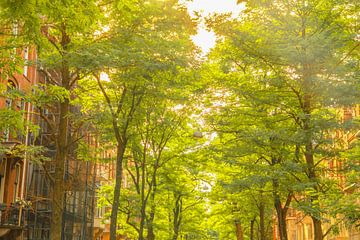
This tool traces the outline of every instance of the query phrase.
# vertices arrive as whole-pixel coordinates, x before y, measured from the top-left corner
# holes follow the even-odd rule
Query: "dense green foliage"
[[[262,239],[272,239],[273,228],[277,227],[281,240],[291,239],[286,229],[286,217],[292,209],[313,221],[315,240],[322,240],[328,235],[337,235],[339,224],[344,222],[350,227],[359,227],[359,206],[356,202],[359,196],[359,145],[355,142],[349,142],[346,136],[356,137],[360,126],[355,116],[344,119],[343,112],[359,104],[359,5],[350,1],[266,1],[246,1],[246,9],[236,18],[225,15],[206,16],[207,27],[214,30],[218,37],[218,42],[204,61],[199,61],[198,51],[190,38],[196,31],[197,19],[191,19],[185,6],[174,0],[79,1],[73,0],[28,0],[24,1],[3,1],[0,5],[0,18],[8,26],[17,25],[21,31],[16,35],[9,34],[9,29],[0,32],[0,76],[9,76],[24,65],[11,52],[14,47],[37,46],[38,60],[30,64],[35,64],[47,80],[35,87],[31,94],[1,91],[1,98],[22,98],[33,103],[40,115],[53,131],[52,136],[57,148],[54,202],[61,201],[64,194],[63,166],[71,145],[75,143],[83,131],[90,131],[97,136],[101,146],[96,153],[79,143],[77,151],[79,159],[93,160],[105,150],[112,150],[117,154],[110,159],[97,159],[103,164],[116,163],[116,177],[99,188],[99,206],[110,207],[103,219],[110,221],[111,240],[115,240],[117,234],[132,239]],[[0,109],[0,130],[29,131],[36,132],[37,128],[22,120],[24,112]],[[61,220],[61,209],[57,209],[52,229],[54,239],[61,239],[57,225]],[[46,108],[59,114],[59,119],[41,115]]]

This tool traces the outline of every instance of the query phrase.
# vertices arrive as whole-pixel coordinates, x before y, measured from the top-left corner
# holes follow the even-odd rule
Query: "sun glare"
[[[108,74],[104,72],[101,72],[100,75],[100,80],[103,81],[110,82],[110,79]]]
[[[202,13],[202,15],[206,16],[210,14],[217,13],[232,13],[233,17],[234,17],[238,16],[245,7],[245,3],[237,4],[237,0],[193,0],[195,1],[188,2],[187,5],[189,12],[192,16],[194,16],[194,12],[198,12]]]
[[[200,13],[204,17],[216,13],[232,13],[232,17],[238,17],[241,12],[245,9],[245,3],[237,4],[237,0],[194,0],[186,3],[190,15],[195,17],[195,12]],[[212,47],[214,47],[216,41],[216,37],[215,33],[211,31],[207,31],[205,28],[204,23],[201,23],[199,27],[197,35],[193,36],[192,40],[193,40],[195,44],[201,48],[203,53],[204,54],[208,53]]]
[[[199,46],[204,54],[208,53],[213,46],[215,45],[216,41],[216,36],[214,32],[212,31],[208,31],[202,27],[202,28],[200,27],[196,35],[192,36],[192,41],[198,46]]]

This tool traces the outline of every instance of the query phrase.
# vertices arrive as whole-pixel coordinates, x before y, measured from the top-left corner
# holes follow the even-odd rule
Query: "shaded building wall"
[[[1,146],[5,151],[0,157],[0,239],[21,239],[24,227],[24,220],[25,216],[23,207],[21,203],[25,198],[25,186],[27,165],[27,161],[11,154],[12,150],[16,149],[19,144],[26,144],[27,137],[26,135],[8,128],[0,132]],[[7,91],[14,90],[27,93],[31,90],[32,85],[36,84],[36,71],[35,67],[29,66],[23,66],[21,70],[11,75],[1,74],[0,82]],[[12,98],[0,97],[0,110],[9,109],[22,112],[23,120],[32,118],[30,111],[32,107],[31,103],[26,103],[22,98]],[[36,53],[35,48],[25,47],[13,49],[14,55],[15,53],[25,62],[36,60]],[[3,74],[2,69],[0,70]]]
[[[51,218],[51,202],[50,195],[52,188],[51,178],[53,173],[53,162],[36,163],[4,154],[0,156],[0,239],[49,239],[49,230]],[[67,173],[68,183],[67,200],[64,204],[64,231],[65,239],[89,239],[92,234],[94,206],[93,195],[93,164],[89,162],[81,162],[76,160],[76,155],[72,154],[67,163]],[[0,133],[1,144],[10,150],[20,144],[33,144],[47,147],[46,157],[53,158],[55,154],[49,131],[45,122],[39,117],[38,110],[32,104],[19,99],[12,99],[0,98],[0,109],[11,108],[17,111],[23,111],[23,118],[40,126],[40,135],[35,139],[33,134],[26,136],[22,135],[11,129]],[[0,79],[0,83],[7,88],[13,88],[29,94],[33,86],[39,83],[46,83],[46,78],[33,66],[24,66],[20,72]],[[36,61],[36,52],[34,48],[16,49],[17,54],[22,57],[24,61],[32,62]],[[19,205],[20,201],[31,202],[31,208],[26,209]]]

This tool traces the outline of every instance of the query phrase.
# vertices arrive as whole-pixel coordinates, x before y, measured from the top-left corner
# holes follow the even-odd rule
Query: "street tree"
[[[356,103],[357,92],[356,61],[355,55],[359,44],[354,30],[355,26],[352,18],[347,21],[342,17],[342,12],[347,12],[354,17],[354,6],[346,2],[288,1],[247,1],[247,8],[238,19],[231,19],[227,16],[222,15],[209,18],[208,23],[222,39],[222,44],[228,44],[232,47],[223,49],[231,54],[224,56],[217,54],[218,59],[222,59],[224,76],[216,77],[231,84],[238,82],[236,86],[229,89],[242,97],[236,106],[239,110],[244,106],[242,100],[256,101],[254,105],[263,117],[268,119],[268,123],[272,121],[284,121],[275,130],[273,125],[266,126],[265,133],[271,133],[270,129],[274,129],[274,133],[266,137],[270,148],[273,141],[283,144],[291,143],[289,150],[293,157],[285,156],[303,169],[302,176],[299,180],[302,184],[302,194],[306,199],[301,206],[306,215],[310,215],[313,221],[316,240],[323,239],[331,229],[323,229],[322,222],[326,214],[326,208],[323,200],[329,196],[324,189],[330,189],[335,186],[334,182],[325,180],[320,173],[326,170],[325,158],[335,157],[339,149],[334,147],[337,140],[332,138],[330,133],[344,128],[335,109],[352,105]],[[275,158],[268,159],[269,163],[278,162],[284,156],[279,155]],[[255,119],[259,114],[252,115]],[[263,142],[257,144],[262,147]],[[286,133],[288,129],[292,130]]]

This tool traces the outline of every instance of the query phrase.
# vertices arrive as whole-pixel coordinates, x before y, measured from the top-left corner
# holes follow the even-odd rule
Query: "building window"
[[[3,199],[4,187],[4,182],[3,184],[4,180],[2,175],[0,175],[0,204],[3,203]]]
[[[5,107],[8,109],[12,109],[14,104],[13,97],[12,99],[11,92],[14,91],[16,89],[16,85],[12,80],[8,80],[7,85],[7,93],[10,94],[6,99],[5,103]],[[4,137],[4,141],[8,141],[10,137],[10,129],[8,128],[6,129],[5,130],[3,135]]]
[[[28,68],[29,52],[29,47],[26,47],[24,50],[24,65],[23,74],[26,78],[28,75]]]
[[[96,209],[95,218],[102,218],[105,210],[105,207],[103,206],[97,206]]]
[[[16,89],[16,85],[12,80],[8,80],[7,85],[7,93],[9,94]],[[6,104],[5,102],[6,108],[8,108],[9,109],[13,107],[13,100],[11,96],[8,96],[6,99]]]
[[[19,26],[18,28],[18,23],[14,22],[16,23],[13,23],[12,30],[14,36],[17,36],[18,34]]]

